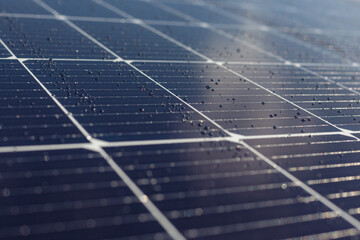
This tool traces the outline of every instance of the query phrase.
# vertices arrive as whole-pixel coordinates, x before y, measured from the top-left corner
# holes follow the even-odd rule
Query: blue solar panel
[[[153,201],[184,234],[188,238],[211,239],[260,239],[271,233],[272,238],[284,239],[298,236],[297,228],[301,225],[303,234],[316,234],[328,228],[341,229],[351,226],[336,217],[324,219],[322,215],[329,211],[299,188],[269,166],[263,164],[262,160],[238,145],[220,142],[221,143],[190,144],[142,147],[141,154],[138,154],[138,147],[126,148],[118,148],[107,150],[113,155],[115,160]]]
[[[123,63],[106,63],[98,62],[94,63],[82,62],[30,62],[26,64],[31,70],[73,115],[94,137],[110,141],[119,140],[162,139],[189,137],[201,137],[205,135],[215,136],[222,133],[208,121],[149,79],[133,70],[127,65]]]
[[[355,1],[344,1],[227,0],[223,1],[205,0],[187,1],[165,0],[22,0],[0,1],[0,239],[156,239],[304,239],[358,239],[360,230],[359,151],[360,132],[359,49],[358,13],[360,4]]]
[[[199,64],[181,64],[175,63],[170,66],[166,63],[138,63],[137,66],[144,72],[178,95],[187,99],[187,101],[229,131],[245,135],[292,133],[311,132],[332,131],[337,130],[301,109],[297,106],[291,104],[268,92],[243,78],[215,65]],[[268,88],[291,99],[292,90],[285,90],[284,93],[276,89]],[[250,79],[254,79],[258,83],[264,84],[255,77],[251,76]],[[255,68],[261,73],[258,64]],[[272,70],[265,70],[266,74]],[[280,73],[286,74],[285,70]]]

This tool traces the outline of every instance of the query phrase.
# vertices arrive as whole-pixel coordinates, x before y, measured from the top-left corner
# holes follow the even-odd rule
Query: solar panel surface
[[[227,0],[223,1],[205,0],[188,1],[162,0],[0,0],[0,239],[294,239],[358,239],[360,228],[360,178],[359,171],[360,112],[358,23],[360,3],[356,1]]]

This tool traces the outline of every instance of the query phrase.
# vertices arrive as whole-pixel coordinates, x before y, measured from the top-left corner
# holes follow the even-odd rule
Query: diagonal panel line
[[[292,181],[305,191],[317,199],[326,206],[332,210],[353,226],[360,231],[360,222],[342,209],[333,203],[316,191],[301,181],[293,175],[282,168],[265,156],[240,139],[237,138],[236,135],[233,135],[233,142],[242,144],[242,145],[255,154],[286,177]],[[344,134],[350,136],[359,140],[358,138],[345,130],[338,127],[333,124],[330,124],[340,130]],[[296,106],[300,107],[299,106],[284,98],[278,95],[274,95]],[[116,7],[109,4],[107,4],[106,7],[113,11],[115,11],[111,9],[117,9]],[[198,54],[196,54],[200,56],[204,56],[209,62],[215,62],[207,57],[199,53]],[[151,27],[146,24],[142,22],[138,22],[145,28]],[[306,111],[310,114],[317,117],[325,122],[328,122],[323,119],[308,111]],[[256,85],[266,90],[271,93],[273,92],[258,84]],[[172,39],[172,42],[177,42],[176,40],[166,35],[166,39]],[[96,0],[94,1],[100,4],[104,1],[100,0]],[[225,69],[229,70],[221,64],[217,63],[217,65],[221,66]],[[161,37],[166,34],[161,33]],[[237,73],[237,75],[243,77],[242,75]],[[197,53],[194,49],[193,52]],[[185,46],[182,43],[181,46]],[[189,47],[184,48],[188,49]],[[108,7],[112,6],[112,8]]]
[[[259,52],[261,52],[269,56],[279,60],[283,62],[283,64],[293,66],[311,74],[321,78],[328,82],[338,85],[342,88],[346,89],[355,94],[360,95],[360,93],[344,85],[312,71],[302,66],[298,63],[294,63],[287,60],[278,55],[272,53],[244,40],[242,40],[234,36],[216,28],[206,23],[208,27],[207,28],[212,31],[227,38],[237,41]],[[236,75],[243,78],[262,89],[283,100],[306,112],[331,126],[332,126],[348,135],[348,136],[356,139],[360,141],[359,138],[351,134],[349,130],[341,128],[306,109],[270,90],[260,84],[255,82],[239,73],[233,70],[227,68],[220,63],[213,61],[224,69],[231,72]],[[178,15],[183,15],[183,18],[186,18],[188,15],[177,10],[173,9],[174,11],[178,12]],[[172,9],[172,8],[167,6],[163,10]],[[210,58],[205,57],[208,61],[212,61]],[[199,53],[198,55],[203,57],[205,56]],[[98,1],[104,2],[101,0],[95,0]],[[194,18],[196,21],[201,22]]]
[[[204,138],[190,138],[176,139],[154,140],[147,140],[125,141],[120,141],[108,142],[94,139],[100,147],[128,147],[135,146],[158,145],[164,145],[177,144],[190,143],[213,142],[219,142],[224,141],[233,142],[235,137],[206,137]],[[55,150],[74,149],[81,148],[93,150],[91,143],[72,143],[68,144],[55,144],[33,145],[24,145],[12,146],[0,147],[0,153],[11,152],[19,152]],[[343,132],[337,131],[333,132],[319,132],[305,133],[283,134],[254,135],[252,136],[236,136],[236,140],[240,141],[260,139],[287,138],[317,136],[327,136],[331,135],[346,136]],[[360,134],[360,131],[353,131],[350,133],[356,134]]]
[[[240,15],[235,15],[234,13],[230,12],[226,9],[224,9],[225,5],[215,5],[214,3],[206,2],[208,3],[201,6],[205,7],[211,11],[216,11],[216,12],[221,14],[221,15],[229,17],[235,20],[239,20],[240,18],[246,21],[259,26],[261,28],[267,31],[276,36],[280,36],[283,40],[284,39],[291,41],[295,43],[298,43],[303,46],[308,47],[318,52],[332,57],[340,60],[344,60],[342,56],[334,52],[330,51],[327,49],[323,49],[311,43],[304,42],[295,38],[294,37],[283,32],[278,30],[272,26],[262,25],[259,23],[250,18],[246,18]],[[357,63],[350,60],[346,60],[349,64],[358,65]],[[186,2],[190,3],[192,2],[188,1]],[[203,2],[202,0],[200,1]]]
[[[299,63],[295,63],[290,61],[275,54],[271,53],[244,40],[242,40],[232,35],[221,30],[217,29],[214,27],[210,27],[208,28],[219,34],[232,40],[234,40],[240,43],[244,44],[253,49],[266,54],[282,61],[287,65],[291,65],[292,66],[300,69],[304,71],[320,78],[323,79],[328,82],[336,85],[353,93],[360,96],[360,92],[357,91],[343,84],[333,80],[327,77],[313,71],[303,66]]]
[[[225,67],[221,62],[217,62],[202,54],[188,46],[163,33],[160,31],[137,19],[138,20],[134,22],[158,35],[191,52],[205,59],[210,63],[214,63],[226,70],[242,78],[273,95],[294,106],[297,108],[302,110],[316,118],[337,129],[341,131],[348,136],[358,140],[360,140],[359,138],[351,134],[350,131],[343,129],[315,114],[293,102],[270,90],[260,84],[255,82],[239,73]],[[122,14],[123,11],[120,10],[114,6],[101,0],[93,0],[93,1],[106,8],[124,17],[129,16],[129,14],[123,15]],[[236,136],[232,133],[229,133],[230,136]],[[283,62],[289,62],[287,61],[283,59]],[[131,16],[132,20],[134,18]],[[155,80],[150,79],[153,81]]]
[[[289,65],[293,66],[313,75],[321,78],[330,83],[334,84],[355,94],[360,96],[360,92],[357,91],[343,84],[333,80],[327,77],[313,71],[305,67],[299,63],[292,62],[278,55],[266,50],[251,43],[245,40],[239,39],[239,38],[220,29],[210,25],[210,24],[206,23],[208,27],[208,29],[212,31],[229,39],[236,41],[245,45],[257,51],[279,60],[283,62],[287,65]],[[173,10],[177,12],[177,16],[184,18],[182,19],[187,19],[188,15],[180,11],[173,9],[168,6],[163,7],[165,8],[161,8],[166,11]],[[152,1],[151,3],[155,6],[159,7],[160,4],[160,6],[164,4],[162,4],[158,2],[157,1],[155,5]],[[347,66],[356,66],[356,63],[350,62],[353,64],[347,64]],[[200,22],[200,21],[196,19],[191,17],[194,21]]]
[[[341,216],[345,220],[359,230],[360,230],[360,222],[340,208],[318,193],[307,185],[299,181],[296,177],[289,173],[284,169],[278,166],[269,159],[264,156],[260,153],[244,142],[238,139],[236,134],[231,134],[234,142],[240,143],[258,156],[261,156],[262,159],[273,167],[286,177],[293,181],[297,184],[305,191],[309,193],[316,198],[326,206]],[[135,21],[133,22],[140,24],[143,26],[149,26],[141,21]],[[177,42],[176,40],[164,34],[162,34],[172,40]],[[209,62],[215,62],[209,58],[205,57]],[[166,90],[173,94],[172,92],[163,87]],[[113,167],[119,167],[114,162],[115,166]],[[113,10],[117,8],[113,6]],[[132,66],[131,63],[128,62],[129,65]],[[152,81],[156,82],[155,80],[151,79]],[[186,46],[183,43],[182,46]],[[190,49],[188,47],[184,49]],[[225,66],[224,69],[228,69]],[[350,134],[350,136],[356,137],[354,136]],[[37,1],[42,1],[40,0],[34,0]],[[102,152],[104,150],[101,148]],[[137,71],[141,71],[137,69]],[[196,52],[195,50],[192,51]],[[218,65],[222,66],[221,64]],[[147,76],[146,74],[143,75]],[[179,236],[183,237],[182,235]],[[343,129],[338,129],[341,130]]]
[[[301,44],[303,46],[311,48],[312,50],[340,60],[344,59],[339,55],[329,51],[327,49],[323,49],[319,47],[309,43],[303,42],[276,29],[271,26],[263,25],[260,24],[251,19],[246,18],[240,15],[236,15],[230,12],[222,7],[217,7],[220,5],[214,5],[214,3],[207,2],[207,4],[201,0],[200,1],[200,2],[205,4],[200,5],[214,12],[215,11],[220,14],[224,16],[229,17],[235,20],[243,19],[247,22],[259,27],[260,30],[269,32],[273,35],[277,36],[281,36],[282,39],[285,39],[292,42]],[[353,62],[349,61],[350,65]],[[192,2],[188,1],[186,2],[190,3]]]
[[[87,139],[90,142],[91,146],[87,147],[90,150],[98,152],[105,160],[111,167],[120,178],[129,188],[132,192],[145,207],[159,223],[167,232],[170,236],[176,239],[184,240],[184,237],[173,225],[165,216],[152,202],[132,180],[116,163],[109,154],[104,151],[103,147],[99,145],[98,140],[92,138],[91,136],[83,127],[72,115],[54,96],[31,71],[24,63],[22,60],[17,58],[16,56],[0,38],[0,42],[13,57],[19,61],[19,62],[35,80],[49,96],[56,104],[68,117],[71,121]]]
[[[159,86],[168,92],[173,96],[179,100],[184,103],[193,110],[198,113],[207,120],[220,129],[228,135],[230,136],[234,136],[234,134],[225,129],[206,115],[201,112],[178,96],[176,94],[169,90],[161,84],[159,83],[148,75],[130,63],[128,63],[128,65],[149,79],[157,85]]]
[[[303,182],[293,175],[281,167],[265,156],[249,145],[243,141],[240,141],[241,144],[252,152],[259,157],[269,165],[278,171],[293,182],[298,186],[321,202],[326,206],[344,219],[353,226],[359,231],[360,231],[360,222],[355,218],[345,211],[336,205],[316,191]]]
[[[3,41],[1,38],[0,41],[1,45],[3,45],[7,51],[11,54],[13,58],[17,59],[18,61],[34,79],[48,95],[55,103],[61,110],[64,114],[68,116],[68,117],[71,121],[80,131],[86,138],[87,140],[91,140],[92,137],[72,115],[55,97],[46,87],[46,86],[42,84],[42,83],[30,70],[24,63],[21,59],[17,58],[15,55],[8,47]]]
[[[152,78],[140,70],[132,64],[131,65],[131,61],[126,60],[122,59],[119,55],[115,53],[107,47],[98,41],[90,35],[70,21],[65,16],[61,15],[54,10],[46,4],[40,0],[35,0],[33,1],[37,3],[56,16],[62,16],[58,18],[58,19],[65,22],[66,23],[71,27],[76,30],[83,35],[88,38],[96,44],[113,55],[119,61],[123,61],[129,66],[138,72],[146,77],[164,90],[166,91],[177,99],[185,105],[192,109],[193,110],[204,118],[210,122],[219,129],[223,131],[225,133],[230,136],[233,136],[234,134],[225,129],[217,123],[211,119],[203,113],[185,101],[174,93]],[[131,15],[127,15],[125,16],[129,16]]]
[[[359,138],[352,134],[350,133],[352,132],[342,128],[341,128],[334,124],[326,120],[310,111],[302,107],[297,104],[278,94],[264,87],[260,84],[259,84],[231,69],[225,68],[227,67],[221,66],[225,69],[226,69],[236,75],[245,79],[258,87],[279,98],[286,102],[287,102],[313,116],[333,127],[341,131],[350,137],[360,140]]]

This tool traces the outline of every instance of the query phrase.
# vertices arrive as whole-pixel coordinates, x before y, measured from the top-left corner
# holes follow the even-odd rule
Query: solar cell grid
[[[1,88],[1,95],[0,106],[3,113],[0,117],[1,121],[1,145],[5,146],[37,144],[45,144],[84,142],[86,140],[70,121],[67,117],[49,97],[40,86],[17,61],[11,60],[0,62],[1,69],[0,76],[2,80],[0,84]]]
[[[168,238],[160,226],[132,194],[124,183],[120,181],[114,172],[105,162],[99,154],[83,150],[72,150],[70,154],[68,151],[57,151],[13,153],[1,154],[1,181],[2,191],[0,220],[1,224],[0,239],[18,239],[24,237],[31,239],[59,239],[79,237],[85,237],[90,239],[109,238],[117,237],[121,239],[139,235],[139,239],[152,239],[156,236]],[[144,224],[143,228],[139,229],[138,224]]]
[[[170,64],[163,63],[159,64],[153,63],[138,63],[137,66],[148,75],[152,76],[156,80],[175,93],[189,102],[212,119],[218,122],[226,129],[244,135],[273,134],[303,132],[334,131],[335,129],[324,122],[310,115],[297,107],[290,104],[249,82],[247,80],[227,71],[216,65],[210,64]],[[194,96],[196,100],[192,100]]]
[[[358,177],[359,106],[357,50],[356,3],[329,1],[329,11],[320,10],[326,2],[320,0],[311,7],[308,2],[266,1],[191,1],[155,0],[148,1],[100,0],[88,1],[50,0],[15,0],[10,2],[0,1],[0,154],[0,239],[73,239],[77,238],[108,239],[357,239],[360,231]],[[341,14],[349,8],[348,14],[341,19]]]
[[[101,49],[95,45],[88,39],[81,35],[61,21],[47,19],[45,24],[43,19],[4,18],[0,18],[1,29],[0,32],[0,37],[14,53],[19,58],[35,57],[42,58],[52,58],[56,57],[61,58],[85,58],[96,59],[111,58],[110,54]],[[42,27],[42,31],[39,31],[38,26]]]
[[[100,22],[96,23],[79,21],[75,23],[98,40],[114,51],[124,59],[131,59],[129,60],[138,59],[161,60],[201,60],[201,58],[190,52],[162,38],[150,31],[140,26],[133,24],[104,23]]]
[[[324,221],[321,211],[328,211],[319,206],[317,202],[257,157],[239,145],[221,142],[200,144],[142,147],[140,155],[138,148],[120,148],[108,150],[115,160],[143,190],[176,226],[190,239],[225,239],[240,238],[255,239],[270,233],[275,234],[274,238],[288,238],[297,236],[294,230],[300,224],[303,230],[303,234],[315,234],[323,228],[333,224],[347,228],[347,224],[343,225],[336,219],[331,218]],[[287,228],[286,232],[277,230]]]
[[[288,38],[284,38],[273,32],[266,29],[264,31],[241,29],[227,29],[226,31],[232,35],[240,39],[244,39],[247,41],[251,42],[260,47],[284,58],[290,61],[311,63],[312,62],[320,62],[332,63],[330,62],[339,63],[347,61],[334,55],[335,54],[327,54],[323,52],[315,51],[314,52],[314,48],[311,48],[305,45],[301,41],[300,43],[292,41],[291,42]]]
[[[254,146],[259,151],[275,161],[278,165],[286,167],[288,171],[292,173],[322,194],[352,214],[356,215],[358,206],[358,196],[357,191],[358,187],[357,160],[358,145],[357,141],[347,137],[331,136],[324,136],[320,137],[309,137],[290,139],[271,139],[255,141],[249,140],[248,142]]]
[[[296,31],[289,31],[289,34],[306,42],[325,49],[331,49],[334,55],[337,55],[348,61],[359,62],[360,51],[358,45],[355,43],[359,41],[359,37],[357,33],[349,32],[346,31],[342,33],[340,29],[341,34],[333,34],[330,30],[330,32],[320,30],[311,32],[302,32]]]
[[[94,137],[104,140],[112,141],[119,140],[135,140],[194,137],[213,136],[218,136],[222,133],[214,125],[144,76],[132,69],[126,63],[80,62],[27,62],[26,64],[32,71],[73,115]]]
[[[264,66],[260,65],[253,66],[241,65],[229,65],[229,67],[258,83],[295,103],[326,120],[338,126],[346,129],[357,130],[359,125],[356,116],[356,111],[359,99],[359,95],[356,93],[330,82],[325,79],[315,76],[306,72],[301,69],[291,66],[274,66],[268,65]],[[340,83],[344,84],[341,80],[335,79],[333,80]],[[323,73],[319,71],[318,73]],[[327,75],[325,71],[325,76]]]
[[[189,46],[195,50],[209,57],[214,60],[219,61],[240,61],[269,62],[278,61],[276,58],[268,56],[266,54],[254,51],[248,48],[246,45],[236,42],[218,34],[208,29],[204,28],[195,28],[179,26],[162,26],[156,25],[155,28],[159,30],[181,42]]]

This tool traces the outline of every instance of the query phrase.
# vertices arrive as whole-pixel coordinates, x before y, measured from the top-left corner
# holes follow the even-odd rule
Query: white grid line
[[[82,126],[72,115],[54,96],[41,82],[22,61],[18,59],[19,62],[28,72],[43,89],[62,111],[67,115],[70,120],[86,138],[90,143],[92,145],[85,147],[88,149],[99,153],[111,167],[125,184],[126,184],[133,193],[167,232],[169,235],[175,239],[185,239],[183,236],[164,215],[141,190],[129,177],[104,150],[98,143],[99,142],[91,137],[91,136]],[[0,43],[5,47],[14,58],[18,58],[14,54],[0,38]],[[86,36],[87,34],[83,35]]]
[[[131,61],[122,59],[122,58],[104,45],[91,36],[66,18],[65,16],[61,15],[51,8],[46,4],[40,0],[35,0],[33,1],[37,3],[56,16],[58,16],[58,19],[63,21],[69,25],[71,27],[86,37],[91,40],[100,47],[107,51],[111,54],[116,58],[116,60],[125,62],[127,64],[132,68],[149,79],[150,80],[163,89],[173,96],[185,105],[192,109],[193,110],[204,118],[210,122],[219,129],[223,131],[225,133],[230,136],[233,136],[234,134],[228,131],[222,127],[200,111],[198,110],[178,96],[174,93],[169,90],[161,84],[156,81],[133,65],[132,66]],[[100,0],[96,1],[94,2],[100,2]],[[116,11],[119,15],[118,11]]]
[[[255,50],[263,53],[269,56],[279,60],[283,62],[283,63],[287,65],[291,65],[298,68],[302,70],[306,69],[308,73],[312,74],[318,77],[322,76],[322,79],[339,86],[359,95],[360,95],[360,92],[354,91],[356,90],[351,89],[340,83],[338,83],[330,79],[305,68],[300,65],[291,62],[279,56],[261,48],[253,44],[243,40],[237,38],[223,31],[209,25],[208,24],[208,29],[218,34],[228,38],[232,40],[235,40]],[[276,93],[272,91],[252,80],[233,70],[229,69],[215,61],[194,50],[192,52],[204,58],[210,62],[212,62],[232,73],[247,80],[249,82],[279,98],[306,112],[333,127],[343,132],[349,136],[354,138],[360,140],[359,138],[351,134],[349,130],[341,128],[304,108],[298,105]],[[113,6],[107,3],[107,9],[111,10],[110,6]],[[145,27],[150,30],[152,29],[146,27],[146,23],[141,25]],[[96,2],[104,2],[101,0],[96,0]],[[187,14],[181,13],[185,16],[189,16]],[[159,31],[157,30],[153,32],[156,33]],[[172,37],[167,36],[168,39]],[[182,44],[178,46],[182,46],[184,44],[180,43]]]
[[[311,74],[321,78],[329,82],[356,94],[360,96],[360,92],[357,91],[347,86],[315,72],[305,67],[299,63],[292,62],[280,56],[269,51],[263,49],[245,40],[240,39],[213,26],[209,25],[209,29],[219,34],[232,40],[236,40],[240,43],[244,44],[253,49],[266,54],[271,57],[273,57],[283,62],[287,65],[291,65],[304,71]],[[360,65],[358,63],[350,61],[348,66],[357,67]],[[187,14],[183,13],[183,15],[187,16]],[[310,66],[315,66],[313,65],[307,65]],[[272,29],[270,28],[266,26],[267,28]],[[202,6],[206,6],[205,4]]]
[[[93,140],[97,142],[98,145],[104,148],[109,147],[130,147],[134,146],[157,145],[164,145],[179,144],[194,143],[215,142],[219,142],[223,141],[231,142],[235,141],[233,137],[207,137],[203,138],[188,138],[170,139],[148,140],[124,141],[118,141],[110,142],[98,140],[93,138]],[[12,146],[0,147],[0,153],[22,152],[35,151],[48,151],[55,150],[76,149],[80,148],[92,150],[92,145],[89,143],[72,143],[68,144],[56,144],[34,145],[24,145]],[[290,138],[297,137],[302,138],[300,137],[329,136],[331,135],[348,136],[342,132],[338,131],[339,132],[324,132],[304,133],[282,134],[257,135],[249,136],[237,136],[238,141],[242,141],[258,139]],[[360,131],[352,131],[351,134],[360,134]]]
[[[135,19],[134,22],[156,34],[193,53],[205,59],[209,63],[213,63],[232,73],[237,76],[241,77],[260,88],[290,104],[291,104],[297,108],[302,110],[307,113],[333,127],[341,131],[348,136],[357,139],[355,140],[360,140],[359,138],[353,135],[347,130],[339,127],[322,118],[302,107],[298,105],[276,93],[251,80],[248,78],[232,70],[225,67],[221,62],[217,62],[198,52],[190,47],[185,45],[169,36],[152,27],[145,23],[141,20]],[[133,17],[125,13],[114,6],[101,0],[93,0],[93,1],[106,8],[122,16],[126,17],[130,16],[131,19],[134,19]],[[181,101],[185,103],[194,110],[200,113],[204,117],[212,122],[216,126],[221,129],[230,136],[240,139],[242,135],[232,133],[224,129],[219,125],[215,122],[210,119],[205,115],[198,111],[196,109],[186,102],[185,102],[175,94],[171,93],[173,95],[177,97]],[[147,75],[133,65],[128,63],[139,72],[169,92],[171,92],[151,78],[151,77]],[[286,64],[289,61],[282,61]]]
[[[257,151],[243,141],[236,138],[236,135],[232,135],[235,143],[240,143],[262,159],[271,166],[277,170],[286,177],[292,181],[305,191],[316,198],[318,200],[356,228],[360,231],[360,223],[359,221],[324,197],[316,191],[298,179],[293,175],[285,170]],[[185,48],[209,61],[209,63],[214,63],[214,61],[183,44],[163,33],[149,26],[140,20],[133,22],[138,22],[140,25],[149,30],[182,47]],[[107,3],[103,5],[104,2],[101,0],[94,0],[95,2],[100,4],[105,7],[114,12],[117,12],[118,9],[114,6]],[[360,139],[353,135],[351,133],[332,124],[330,124],[340,130],[343,134],[354,138],[358,140]],[[286,99],[278,95],[277,96],[279,97],[297,107],[297,105]],[[258,86],[271,93],[271,91],[258,84]],[[316,117],[316,115],[304,109],[308,113]],[[229,70],[221,64],[217,64],[225,69]],[[239,76],[245,77],[235,72],[234,72]],[[326,119],[322,121],[327,122]],[[248,81],[252,82],[249,78]],[[323,118],[317,117],[321,119]]]
[[[140,20],[146,23],[153,25],[162,25],[179,26],[198,27],[207,28],[210,26],[209,23],[203,22],[198,21],[193,18],[190,18],[194,21],[190,22],[167,21],[155,20]],[[63,16],[70,20],[86,21],[93,22],[103,22],[124,23],[137,24],[132,20],[121,18],[92,17],[61,15],[58,16]],[[333,52],[329,52],[312,45],[305,42],[301,42],[294,38],[283,33],[266,26],[254,23],[256,27],[260,30],[266,28],[270,33],[275,34],[281,35],[283,39],[284,39],[308,46],[318,51],[325,52],[329,55],[335,55],[340,58],[342,58]],[[318,63],[292,62],[293,65],[310,66],[322,66],[347,67],[345,66],[354,67],[359,67],[358,63],[352,61],[348,61],[348,63],[328,63],[324,62]],[[0,13],[0,17],[32,18],[37,19],[58,19],[54,15],[34,14],[10,13]],[[172,10],[158,2],[153,1],[149,1],[155,6],[164,10],[185,18],[187,18],[178,12],[179,11],[172,9]],[[228,64],[267,64],[264,62],[243,62],[229,61]],[[232,26],[236,29],[237,24],[219,24],[211,23],[212,26],[222,26],[227,25]],[[276,65],[277,64],[281,65],[282,63],[275,62],[270,64]],[[7,58],[0,58],[1,61]],[[143,60],[146,61],[152,61],[150,60]],[[231,18],[233,18],[229,12]],[[252,26],[251,29],[255,29]],[[68,61],[72,61],[69,58]],[[139,61],[138,59],[133,61]],[[93,61],[97,61],[96,59]],[[208,7],[207,5],[204,6]]]
[[[51,60],[56,61],[72,61],[77,62],[75,61],[86,62],[128,62],[135,63],[133,62],[156,63],[183,63],[206,64],[210,61],[192,60],[160,60],[154,59],[156,60],[142,59],[99,59],[70,58],[38,58],[17,58],[23,61],[47,61]],[[243,61],[213,61],[218,64],[239,65],[250,65],[271,66],[287,66],[290,64],[283,62],[265,62]],[[317,63],[295,62],[291,62],[295,65],[307,66],[312,67],[348,67],[355,68],[355,66],[349,64],[343,63],[345,64],[337,63]],[[0,61],[3,60],[18,60],[11,56],[9,57],[0,57]]]
[[[62,150],[77,149],[81,148],[82,149],[88,149],[92,147],[93,146],[89,143],[78,143],[74,144],[57,144],[39,145],[19,146],[0,147],[0,153],[9,153],[24,152],[43,151]]]
[[[293,181],[301,187],[327,206],[345,219],[350,223],[359,229],[360,229],[358,221],[338,207],[322,196],[320,195],[308,186],[303,183],[304,185],[302,186],[295,177],[283,169],[276,165],[272,165],[272,161],[263,156],[262,159],[269,164]],[[109,163],[113,168],[116,172],[122,172],[121,168],[117,165],[105,151],[95,143],[92,143],[100,148],[96,150],[109,162]],[[244,142],[240,141],[243,145],[256,154],[256,155],[260,156],[262,155],[253,149]],[[60,20],[66,21],[67,20],[64,16],[60,15],[57,16],[53,14]],[[192,50],[184,45],[184,49]],[[142,20],[141,22],[133,21],[136,23],[143,24]],[[132,188],[138,189],[136,185]],[[209,59],[208,58],[209,62],[215,62]],[[20,60],[18,61],[24,65],[22,61]],[[237,139],[235,143],[240,143]],[[131,179],[127,179],[132,183]],[[318,196],[314,196],[314,194],[318,194]],[[127,176],[125,172],[123,174]],[[144,198],[138,198],[141,200]],[[150,79],[155,82],[157,81]],[[37,2],[42,2],[38,1],[34,0]],[[141,194],[141,190],[139,188],[140,192]],[[135,69],[139,71],[141,70]]]
[[[95,17],[80,16],[64,15],[70,20],[84,21],[95,22],[103,22],[126,23],[131,23],[133,22],[123,18]],[[193,27],[203,27],[199,22],[175,21],[155,20],[142,20],[148,24],[157,25],[184,26]],[[34,14],[16,13],[0,12],[0,17],[26,18],[41,19],[57,19],[53,15],[41,14]],[[242,26],[242,30],[243,29],[255,30],[253,29],[261,30],[271,30],[267,26],[263,25],[259,25],[259,23],[254,23],[250,26]],[[229,29],[239,29],[238,24],[224,23],[210,23],[214,26],[217,26],[221,28]],[[303,32],[315,34],[323,34],[323,30],[316,28],[308,28],[300,30]],[[344,30],[332,29],[326,31],[335,34],[342,33],[353,34],[355,33],[350,31]],[[286,32],[287,28],[280,28]],[[285,34],[280,32],[278,33]],[[296,28],[293,29],[297,30]]]

